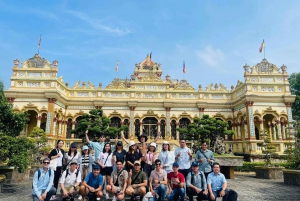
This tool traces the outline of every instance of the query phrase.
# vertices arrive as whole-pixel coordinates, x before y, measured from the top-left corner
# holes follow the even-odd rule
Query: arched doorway
[[[127,125],[128,126],[127,129],[124,130],[124,135],[127,140],[129,136],[129,119],[126,119],[123,121],[123,125]]]
[[[152,117],[147,117],[143,119],[143,134],[145,134],[150,138],[155,138],[157,135],[157,124],[158,120],[156,118]]]
[[[71,138],[72,130],[72,120],[70,117],[67,121],[67,125],[66,138],[69,139]]]
[[[137,138],[140,134],[140,120],[138,119],[136,119],[134,123],[135,127],[135,135]]]
[[[184,128],[188,129],[188,125],[192,122],[187,118],[181,118],[179,121],[179,126],[180,128]],[[179,136],[180,139],[184,139],[184,134],[180,133],[180,138]]]
[[[110,119],[110,123],[109,126],[112,127],[120,128],[121,126],[121,119],[118,117],[113,117]]]
[[[160,123],[160,130],[162,138],[165,139],[166,135],[165,136],[165,131],[166,125],[164,124],[166,124],[165,120],[161,120]]]
[[[27,111],[28,115],[28,119],[26,127],[27,125],[27,135],[29,136],[31,133],[33,129],[33,128],[37,126],[37,122],[38,114],[35,110],[29,110]]]
[[[176,120],[172,120],[171,123],[171,134],[172,138],[176,140],[176,123],[177,125]]]
[[[47,115],[48,114],[44,113],[41,115],[41,119],[40,128],[44,130],[45,131],[46,131],[46,127]]]

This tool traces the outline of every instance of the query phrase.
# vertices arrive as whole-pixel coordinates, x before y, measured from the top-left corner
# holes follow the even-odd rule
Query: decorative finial
[[[14,66],[18,66],[19,64],[19,60],[16,58],[17,59],[13,60],[14,64]]]
[[[218,87],[219,87],[217,83],[216,83],[214,87],[216,92],[217,90],[218,92]]]
[[[232,84],[231,89],[232,90],[234,90],[234,86]]]
[[[83,82],[82,84],[82,88],[86,88],[86,82]]]
[[[66,82],[65,85],[67,88],[69,85],[69,83]]]
[[[202,91],[202,85],[199,85],[198,87],[198,91]]]
[[[165,77],[167,81],[168,80],[169,81],[171,77],[170,75],[169,77],[168,73]]]
[[[53,67],[57,67],[59,62],[56,60],[55,59],[52,63]]]
[[[102,89],[102,83],[99,83],[99,89]]]
[[[249,73],[249,68],[251,67],[247,64],[246,63],[244,67],[243,67],[245,71],[245,73]]]
[[[287,67],[283,64],[281,67],[282,72],[285,73],[287,69]]]

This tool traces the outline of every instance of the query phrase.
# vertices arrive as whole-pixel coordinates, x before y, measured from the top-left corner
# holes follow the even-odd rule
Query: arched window
[[[71,134],[72,128],[72,120],[70,117],[67,121],[67,125],[66,138],[69,139],[71,138],[71,136],[72,132]]]
[[[135,127],[135,136],[137,136],[137,138],[140,134],[140,120],[138,119],[136,119],[134,123]]]
[[[172,138],[176,140],[176,120],[172,120],[171,123],[171,132]]]
[[[129,120],[127,119],[125,119],[123,123],[123,125],[127,125],[128,126],[127,129],[124,130],[124,135],[127,140],[129,136]]]
[[[158,120],[156,118],[150,117],[146,117],[148,118],[143,119],[143,134],[145,134],[149,137],[156,137],[157,135],[157,124]]]
[[[113,117],[110,119],[110,123],[109,126],[111,127],[115,127],[120,128],[121,126],[121,119],[118,117]]]
[[[184,128],[188,129],[188,125],[191,123],[189,119],[187,118],[181,118],[179,121],[179,126],[180,128]],[[180,138],[184,138],[184,134],[180,133]]]
[[[165,139],[165,130],[166,126],[165,123],[166,125],[165,120],[161,120],[160,123],[160,130],[162,138]]]

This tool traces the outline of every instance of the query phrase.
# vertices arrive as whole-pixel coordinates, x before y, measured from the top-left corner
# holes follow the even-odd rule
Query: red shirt
[[[182,188],[178,185],[181,183],[184,183],[184,175],[182,173],[178,172],[177,176],[174,175],[174,172],[170,172],[167,177],[169,181],[170,179],[171,181],[172,188]],[[179,183],[174,180],[177,178],[178,178],[180,182]]]

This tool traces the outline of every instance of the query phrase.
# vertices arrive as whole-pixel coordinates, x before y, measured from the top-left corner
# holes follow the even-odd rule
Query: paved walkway
[[[269,200],[267,201],[281,200],[290,201],[295,200],[299,200],[300,196],[300,187],[294,186],[288,186],[283,183],[283,180],[274,180],[258,179],[252,174],[247,175],[236,175],[236,179],[228,179],[228,186],[238,192],[238,201],[262,201]],[[31,188],[32,182],[25,184],[18,184],[12,185],[13,192],[7,193],[0,193],[0,201],[32,201],[31,194]]]

